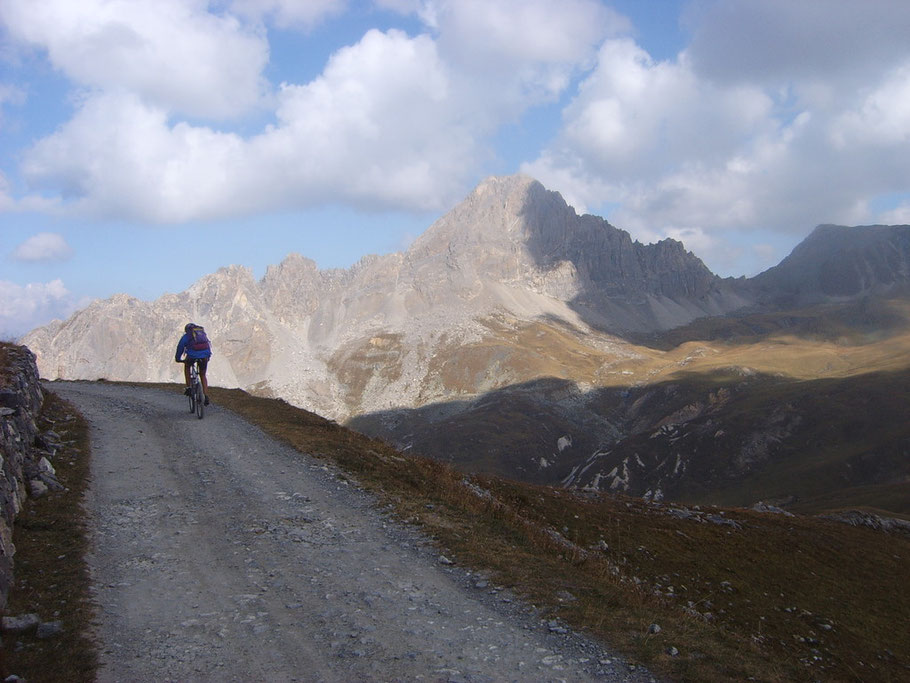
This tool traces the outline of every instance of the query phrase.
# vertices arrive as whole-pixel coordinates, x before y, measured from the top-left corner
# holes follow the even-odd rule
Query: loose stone
[[[27,614],[18,616],[2,618],[2,628],[3,632],[13,634],[19,634],[24,633],[36,628],[41,622],[37,614]]]
[[[38,626],[36,634],[37,638],[42,639],[48,639],[60,635],[63,631],[63,625],[61,621],[50,622],[42,623]]]

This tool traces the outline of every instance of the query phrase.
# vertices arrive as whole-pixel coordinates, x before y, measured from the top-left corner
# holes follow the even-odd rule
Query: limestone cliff
[[[495,319],[517,328],[546,319],[568,327],[597,354],[625,353],[616,335],[628,330],[660,329],[741,304],[707,268],[676,241],[643,246],[598,217],[577,215],[560,197],[526,176],[485,180],[465,201],[439,220],[404,253],[366,257],[350,269],[322,271],[301,255],[290,255],[257,282],[249,271],[235,265],[204,277],[185,292],[146,303],[123,294],[95,303],[66,320],[34,331],[23,340],[36,352],[41,373],[48,378],[177,381],[181,368],[171,361],[179,332],[189,319],[205,326],[215,346],[210,375],[216,383],[279,396],[340,420],[363,411],[421,404],[537,377],[542,370],[507,349],[493,353],[482,347],[469,359],[464,352],[491,337],[489,321]],[[455,352],[477,369],[471,376],[457,377],[440,365]]]
[[[455,399],[545,377],[559,377],[596,385],[602,369],[636,352],[625,340],[631,335],[671,329],[706,316],[723,315],[788,292],[830,293],[831,267],[808,268],[832,248],[824,230],[807,248],[754,282],[733,281],[713,275],[698,258],[673,239],[644,246],[596,215],[579,216],[559,196],[525,175],[484,180],[460,205],[439,219],[403,253],[366,257],[349,269],[321,271],[307,258],[292,254],[256,281],[249,270],[235,265],[206,276],[184,292],[146,303],[122,294],[95,303],[68,319],[34,331],[22,340],[36,353],[41,374],[48,378],[179,381],[181,368],[173,362],[174,347],[186,321],[204,324],[215,347],[209,374],[213,382],[282,398],[337,420],[396,407],[410,408]],[[882,283],[890,266],[895,287],[907,282],[907,245],[870,238],[858,277],[873,272]],[[819,285],[800,278],[814,273]],[[851,281],[849,291],[867,291]]]

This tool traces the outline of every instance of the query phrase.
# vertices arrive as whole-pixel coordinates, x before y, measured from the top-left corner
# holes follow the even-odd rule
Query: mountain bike
[[[199,419],[203,419],[204,413],[204,402],[205,398],[202,385],[197,368],[197,359],[187,358],[182,362],[189,363],[190,385],[189,399],[190,413],[195,413]]]

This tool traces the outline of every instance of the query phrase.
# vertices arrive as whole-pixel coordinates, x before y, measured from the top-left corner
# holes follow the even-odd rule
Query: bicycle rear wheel
[[[204,396],[201,381],[197,380],[194,387],[195,402],[195,411],[198,419],[203,419],[204,413]]]
[[[189,410],[191,414],[195,412],[196,406],[195,391],[193,386],[191,386],[190,391],[188,395],[189,405]]]

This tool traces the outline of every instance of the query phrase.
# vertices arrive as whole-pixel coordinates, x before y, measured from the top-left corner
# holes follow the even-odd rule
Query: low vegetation
[[[63,634],[42,641],[33,635],[16,636],[4,635],[5,657],[3,675],[16,674],[31,682],[67,680],[72,681],[93,681],[97,668],[97,658],[91,637],[93,613],[89,576],[85,560],[88,544],[81,496],[88,483],[90,447],[87,424],[72,406],[50,392],[46,396],[38,427],[57,431],[65,445],[54,460],[57,478],[69,489],[63,492],[52,492],[42,498],[28,500],[14,525],[15,563],[15,583],[10,594],[6,612],[11,615],[36,614],[44,621],[61,621],[64,625]]]
[[[625,653],[633,661],[676,680],[905,680],[910,674],[910,634],[905,627],[910,601],[906,588],[906,567],[910,565],[910,540],[815,518],[716,508],[689,509],[613,496],[585,497],[562,490],[490,478],[468,477],[437,461],[404,455],[385,445],[279,400],[253,398],[241,391],[214,390],[214,399],[301,451],[332,460],[362,486],[378,494],[404,520],[421,526],[463,565],[490,572],[491,579],[524,595],[546,614],[592,634]]]
[[[214,403],[240,414],[297,450],[334,463],[354,482],[375,494],[405,522],[418,525],[458,564],[486,574],[491,583],[512,589],[539,608],[544,618],[558,620],[598,638],[636,664],[674,680],[708,681],[751,680],[837,680],[896,681],[910,678],[910,635],[905,624],[910,605],[906,584],[910,539],[814,518],[729,509],[660,505],[614,495],[585,496],[559,489],[464,474],[439,461],[410,456],[280,400],[257,398],[239,390],[211,389]],[[54,502],[35,501],[17,531],[17,567],[23,572],[14,595],[15,611],[44,611],[53,604],[89,633],[88,592],[82,563],[70,561],[85,552],[79,507],[64,508]],[[48,645],[33,643],[13,654],[23,673],[49,659],[83,673],[71,680],[89,680],[94,660],[86,640],[75,637],[66,652],[47,652]],[[84,486],[84,458],[73,458],[67,487]],[[81,453],[88,445],[76,424],[71,435]],[[34,680],[54,680],[35,673]]]

